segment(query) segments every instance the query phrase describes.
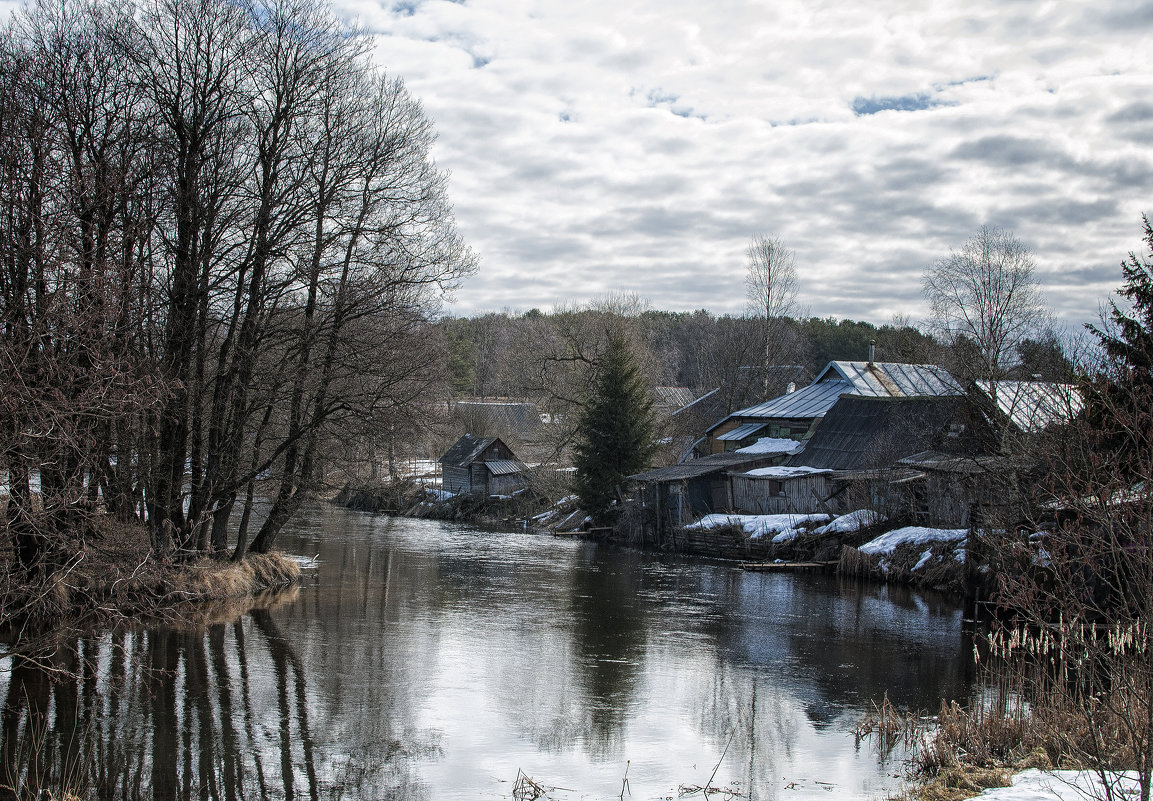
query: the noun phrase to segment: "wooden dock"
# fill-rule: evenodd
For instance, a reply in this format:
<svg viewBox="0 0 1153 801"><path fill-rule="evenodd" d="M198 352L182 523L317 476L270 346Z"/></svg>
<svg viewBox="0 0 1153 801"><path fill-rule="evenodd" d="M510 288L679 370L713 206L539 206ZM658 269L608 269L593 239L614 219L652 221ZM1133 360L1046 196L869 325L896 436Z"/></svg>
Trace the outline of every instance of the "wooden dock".
<svg viewBox="0 0 1153 801"><path fill-rule="evenodd" d="M743 569L755 572L816 571L833 571L839 563L838 560L826 561L788 562L747 562L742 564Z"/></svg>

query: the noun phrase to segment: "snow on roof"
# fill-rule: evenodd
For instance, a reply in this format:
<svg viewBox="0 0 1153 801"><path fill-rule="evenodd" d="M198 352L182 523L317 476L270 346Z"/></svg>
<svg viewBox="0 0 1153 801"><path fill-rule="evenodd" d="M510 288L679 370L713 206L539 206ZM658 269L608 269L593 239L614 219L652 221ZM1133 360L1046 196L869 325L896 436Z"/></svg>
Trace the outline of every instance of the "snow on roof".
<svg viewBox="0 0 1153 801"><path fill-rule="evenodd" d="M918 544L930 544L936 542L957 542L965 539L969 533L969 529L939 529L916 526L909 526L891 531L863 545L858 549L862 553L880 555L891 554L900 545L909 543Z"/></svg>
<svg viewBox="0 0 1153 801"><path fill-rule="evenodd" d="M810 475L833 472L829 470L807 467L770 466L751 470L741 474L748 477L783 479L795 478Z"/></svg>
<svg viewBox="0 0 1153 801"><path fill-rule="evenodd" d="M792 454L801 448L802 443L792 439L784 438L763 437L758 439L756 443L736 450L737 453L760 454L771 454L775 453L786 454Z"/></svg>

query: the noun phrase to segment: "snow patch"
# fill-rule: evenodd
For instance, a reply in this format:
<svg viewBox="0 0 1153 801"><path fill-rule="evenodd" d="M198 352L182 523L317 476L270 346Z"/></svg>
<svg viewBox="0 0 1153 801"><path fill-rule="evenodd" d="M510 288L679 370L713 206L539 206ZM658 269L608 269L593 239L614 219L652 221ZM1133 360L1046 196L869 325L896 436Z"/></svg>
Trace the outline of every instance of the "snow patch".
<svg viewBox="0 0 1153 801"><path fill-rule="evenodd" d="M936 542L961 542L968 536L968 529L939 529L915 526L909 526L891 531L861 546L858 551L868 554L879 554L890 555L900 545L908 543L917 544L930 544Z"/></svg>
<svg viewBox="0 0 1153 801"><path fill-rule="evenodd" d="M684 527L688 529L710 529L732 526L741 528L753 539L768 535L774 535L773 542L783 542L793 539L807 523L822 522L829 520L829 514L817 514L736 515L732 514L713 514L707 515L696 523Z"/></svg>
<svg viewBox="0 0 1153 801"><path fill-rule="evenodd" d="M1032 769L1015 775L1012 779L1012 786L1005 788L992 788L975 797L987 801L1086 801L1104 797L1104 789L1098 776L1088 771L1043 771ZM1113 789L1117 797L1135 797L1138 791L1136 775L1130 772L1116 776L1122 787Z"/></svg>
<svg viewBox="0 0 1153 801"><path fill-rule="evenodd" d="M932 549L927 549L922 554L919 560L912 569L912 571L917 571L926 565L930 560L932 556Z"/></svg>
<svg viewBox="0 0 1153 801"><path fill-rule="evenodd" d="M843 533L852 533L864 528L878 524L887 520L886 516L872 510L862 509L839 516L826 525L816 530L816 533L824 534Z"/></svg>

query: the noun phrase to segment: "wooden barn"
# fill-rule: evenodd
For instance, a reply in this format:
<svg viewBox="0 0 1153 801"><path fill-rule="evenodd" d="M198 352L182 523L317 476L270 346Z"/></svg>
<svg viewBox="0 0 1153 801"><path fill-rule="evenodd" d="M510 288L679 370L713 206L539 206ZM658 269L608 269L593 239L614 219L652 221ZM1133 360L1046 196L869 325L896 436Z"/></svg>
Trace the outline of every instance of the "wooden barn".
<svg viewBox="0 0 1153 801"><path fill-rule="evenodd" d="M781 456L776 453L752 453L729 452L710 455L675 465L649 471L629 477L640 484L646 507L654 511L658 538L670 527L680 527L710 513L733 511L733 491L730 479L733 470L746 470L779 462Z"/></svg>
<svg viewBox="0 0 1153 801"><path fill-rule="evenodd" d="M510 495L527 485L526 468L507 445L497 437L477 437L466 433L438 460L442 467L442 489L455 494L470 494L480 496Z"/></svg>
<svg viewBox="0 0 1153 801"><path fill-rule="evenodd" d="M833 470L804 467L789 467L781 465L756 469L732 475L734 509L746 514L772 514L821 512L836 513L840 511L835 505Z"/></svg>
<svg viewBox="0 0 1153 801"><path fill-rule="evenodd" d="M944 522L966 515L965 502L954 492L945 494L937 481L929 482L923 465L907 463L901 460L932 448L956 461L971 460L985 442L963 396L871 397L842 394L804 448L780 466L734 476L733 485L737 508L748 513L843 513L870 507L892 518L909 514L924 522Z"/></svg>

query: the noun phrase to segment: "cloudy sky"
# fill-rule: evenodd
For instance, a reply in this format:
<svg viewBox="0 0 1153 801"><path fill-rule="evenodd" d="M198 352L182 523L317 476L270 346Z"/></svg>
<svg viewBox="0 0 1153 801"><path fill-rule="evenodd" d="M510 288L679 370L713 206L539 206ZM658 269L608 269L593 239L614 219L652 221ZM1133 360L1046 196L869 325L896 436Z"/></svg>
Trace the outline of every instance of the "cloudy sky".
<svg viewBox="0 0 1153 801"><path fill-rule="evenodd" d="M438 126L436 160L451 172L451 192L461 230L480 258L480 271L459 290L453 312L543 308L618 291L636 292L658 309L739 312L744 308L745 249L753 233L775 233L796 251L803 302L814 315L888 322L894 314L924 317L920 272L986 224L1008 228L1033 250L1049 303L1070 324L1096 318L1101 301L1120 283L1119 261L1142 246L1141 213L1153 210L1153 4L1141 2L817 0L336 0L338 7L378 37L377 60L403 78Z"/></svg>

